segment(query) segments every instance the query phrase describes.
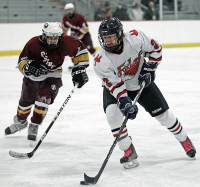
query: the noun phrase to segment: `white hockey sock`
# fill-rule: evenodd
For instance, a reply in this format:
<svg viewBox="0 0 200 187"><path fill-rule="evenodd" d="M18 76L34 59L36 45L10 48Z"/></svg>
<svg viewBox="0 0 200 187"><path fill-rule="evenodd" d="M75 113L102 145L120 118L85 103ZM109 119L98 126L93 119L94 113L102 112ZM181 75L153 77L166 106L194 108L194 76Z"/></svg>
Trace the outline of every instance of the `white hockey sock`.
<svg viewBox="0 0 200 187"><path fill-rule="evenodd" d="M183 128L181 124L178 120L174 115L172 111L168 110L167 111L155 117L162 125L167 127L170 132L181 142L186 140L187 136L187 134Z"/></svg>
<svg viewBox="0 0 200 187"><path fill-rule="evenodd" d="M106 115L108 123L109 124L114 137L116 137L118 133L123 122L123 116L120 110L117 105L118 104L110 104L106 109ZM119 148L123 151L127 150L130 146L132 142L130 137L128 136L128 132L127 127L125 127L119 138L118 143Z"/></svg>

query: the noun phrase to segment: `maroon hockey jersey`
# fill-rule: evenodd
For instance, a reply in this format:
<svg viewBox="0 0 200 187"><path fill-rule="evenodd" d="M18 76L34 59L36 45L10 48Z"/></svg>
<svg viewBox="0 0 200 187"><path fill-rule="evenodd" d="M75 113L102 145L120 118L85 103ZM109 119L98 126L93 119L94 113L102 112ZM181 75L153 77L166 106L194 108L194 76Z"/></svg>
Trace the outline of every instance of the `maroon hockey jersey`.
<svg viewBox="0 0 200 187"><path fill-rule="evenodd" d="M73 17L70 19L66 14L63 18L63 20L61 26L64 32L67 32L70 28L71 30L71 36L78 39L82 39L83 36L88 32L89 32L88 25L83 15L76 13L75 13Z"/></svg>
<svg viewBox="0 0 200 187"><path fill-rule="evenodd" d="M61 77L62 67L63 61L64 63L65 56L71 56L75 66L85 66L87 67L89 64L89 56L87 50L83 44L80 41L69 36L63 36L60 44L58 48L54 50L50 50L46 47L41 39L41 36L36 36L29 40L25 46L19 57L18 63L18 67L19 69L24 75L32 80L40 81L45 79L48 77L52 77L59 78ZM44 69L48 70L48 74L46 75L42 75L38 77L33 77L35 76L31 75L28 76L24 74L23 69L24 65L30 60L34 60L45 68Z"/></svg>

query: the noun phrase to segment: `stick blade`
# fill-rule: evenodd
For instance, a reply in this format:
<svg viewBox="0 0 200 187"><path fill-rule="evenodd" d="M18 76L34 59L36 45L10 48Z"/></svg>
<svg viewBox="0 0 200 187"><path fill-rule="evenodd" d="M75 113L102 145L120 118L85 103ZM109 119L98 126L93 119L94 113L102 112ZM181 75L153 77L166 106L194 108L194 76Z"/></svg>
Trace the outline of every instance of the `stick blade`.
<svg viewBox="0 0 200 187"><path fill-rule="evenodd" d="M83 185L90 185L84 181L80 181L80 184Z"/></svg>
<svg viewBox="0 0 200 187"><path fill-rule="evenodd" d="M27 153L21 153L10 150L9 153L10 156L15 158L22 159L26 159L30 158L30 155Z"/></svg>
<svg viewBox="0 0 200 187"><path fill-rule="evenodd" d="M84 179L87 184L96 184L99 178L98 175L94 177L91 177L87 176L84 172Z"/></svg>

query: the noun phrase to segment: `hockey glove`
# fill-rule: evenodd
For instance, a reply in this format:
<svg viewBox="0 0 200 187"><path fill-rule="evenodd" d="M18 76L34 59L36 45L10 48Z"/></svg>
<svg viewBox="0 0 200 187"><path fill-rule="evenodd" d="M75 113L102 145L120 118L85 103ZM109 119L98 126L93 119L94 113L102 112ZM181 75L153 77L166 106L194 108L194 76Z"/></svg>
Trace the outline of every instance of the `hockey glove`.
<svg viewBox="0 0 200 187"><path fill-rule="evenodd" d="M31 60L26 64L25 64L23 68L23 72L27 75L32 75L36 77L40 77L38 76L43 75L47 74L47 70L44 69L41 65L36 62L32 60Z"/></svg>
<svg viewBox="0 0 200 187"><path fill-rule="evenodd" d="M78 83L78 88L81 88L84 84L88 82L88 77L86 73L86 68L84 67L74 67L72 70L72 74L71 72L73 84L75 85L75 83Z"/></svg>
<svg viewBox="0 0 200 187"><path fill-rule="evenodd" d="M135 119L138 112L138 108L137 105L132 105L132 101L131 101L130 97L126 96L127 97L121 97L119 100L119 107L123 115L126 116L128 115L128 119L132 119L131 120Z"/></svg>
<svg viewBox="0 0 200 187"><path fill-rule="evenodd" d="M139 80L139 84L141 85L144 80L145 82L145 87L148 87L155 79L155 71L158 65L156 62L151 63L147 63L145 62L142 67L141 72L140 72L138 80Z"/></svg>

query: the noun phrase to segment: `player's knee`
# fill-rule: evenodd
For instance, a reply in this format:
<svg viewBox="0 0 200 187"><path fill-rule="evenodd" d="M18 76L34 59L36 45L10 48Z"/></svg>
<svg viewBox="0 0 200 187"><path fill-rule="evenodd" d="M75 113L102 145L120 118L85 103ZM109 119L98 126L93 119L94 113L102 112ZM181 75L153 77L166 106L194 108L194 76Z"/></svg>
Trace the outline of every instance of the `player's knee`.
<svg viewBox="0 0 200 187"><path fill-rule="evenodd" d="M112 126L113 125L117 125L118 127L118 124L121 125L123 121L123 116L118 106L116 105L118 104L111 104L107 106L106 111L106 115L108 123Z"/></svg>
<svg viewBox="0 0 200 187"><path fill-rule="evenodd" d="M38 101L49 105L50 103L51 105L51 93L46 89L41 89L37 92L36 101Z"/></svg>
<svg viewBox="0 0 200 187"><path fill-rule="evenodd" d="M176 121L176 118L171 110L168 109L168 110L159 115L155 117L162 125L167 127L167 128L172 126Z"/></svg>

